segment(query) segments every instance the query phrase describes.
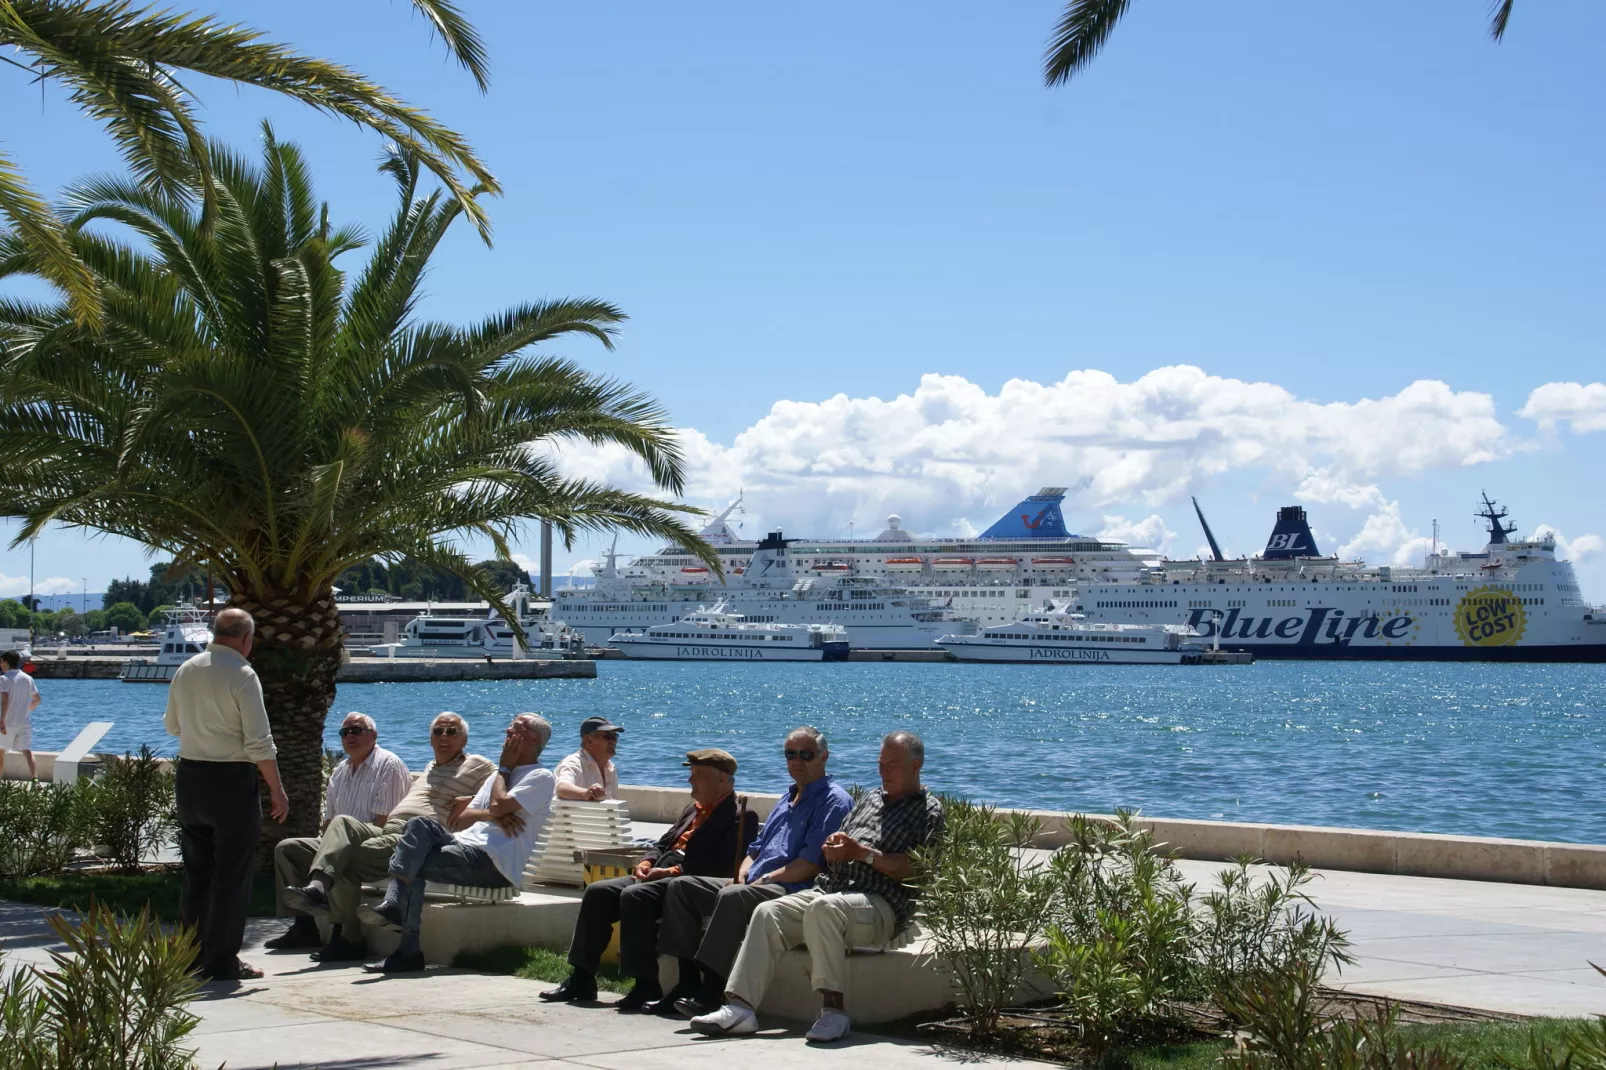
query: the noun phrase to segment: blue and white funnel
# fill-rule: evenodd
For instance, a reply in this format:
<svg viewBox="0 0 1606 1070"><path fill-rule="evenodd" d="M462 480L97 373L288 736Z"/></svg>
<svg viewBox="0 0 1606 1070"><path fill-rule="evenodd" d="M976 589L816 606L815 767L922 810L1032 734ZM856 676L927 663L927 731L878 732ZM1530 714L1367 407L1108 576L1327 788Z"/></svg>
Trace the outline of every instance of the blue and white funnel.
<svg viewBox="0 0 1606 1070"><path fill-rule="evenodd" d="M1297 505L1279 508L1275 526L1262 555L1264 560L1282 560L1320 556L1307 522L1305 510Z"/></svg>
<svg viewBox="0 0 1606 1070"><path fill-rule="evenodd" d="M1023 500L979 536L983 539L1062 539L1069 536L1060 506L1065 497L1066 487L1044 487L1035 494Z"/></svg>

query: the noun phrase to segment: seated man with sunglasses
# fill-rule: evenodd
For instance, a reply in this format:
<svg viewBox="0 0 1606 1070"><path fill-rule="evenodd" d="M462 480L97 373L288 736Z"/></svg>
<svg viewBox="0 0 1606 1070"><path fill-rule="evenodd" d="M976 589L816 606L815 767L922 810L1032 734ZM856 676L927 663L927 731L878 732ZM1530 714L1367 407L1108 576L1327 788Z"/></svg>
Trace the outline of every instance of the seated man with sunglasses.
<svg viewBox="0 0 1606 1070"><path fill-rule="evenodd" d="M679 959L679 981L664 998L651 1008L655 1013L699 1015L721 1006L727 978L740 948L751 917L761 903L811 887L816 876L825 868L824 842L840 825L853 806L849 795L825 770L829 752L824 734L809 725L792 730L784 742L785 766L792 783L743 857L736 879L696 876L674 877L666 889L658 948L658 952Z"/></svg>
<svg viewBox="0 0 1606 1070"><path fill-rule="evenodd" d="M402 758L378 744L377 726L370 716L356 711L346 714L338 733L345 759L332 771L327 786L320 830L325 832L335 818L346 818L372 829L385 824L390 814L412 787L412 775ZM309 869L319 849L321 837L298 837L279 840L274 851L275 888L279 915L293 918L289 930L264 944L269 949L318 948L322 942L313 916L289 903L285 890L307 882Z"/></svg>
<svg viewBox="0 0 1606 1070"><path fill-rule="evenodd" d="M599 801L619 798L618 775L613 759L622 729L603 716L590 716L583 721L580 728L580 749L564 758L554 769L557 799L575 801Z"/></svg>
<svg viewBox="0 0 1606 1070"><path fill-rule="evenodd" d="M430 740L434 758L382 821L347 815L335 815L314 845L303 884L283 888L282 902L308 915L327 915L335 928L329 942L313 953L313 958L324 962L357 961L366 957L357 911L364 883L385 878L392 853L409 819L417 816L432 817L443 822L450 820L454 799L473 795L496 770L496 764L485 757L465 753L468 737L467 723L455 712L441 712L432 722ZM333 777L329 795L335 797ZM342 726L342 743L348 739Z"/></svg>

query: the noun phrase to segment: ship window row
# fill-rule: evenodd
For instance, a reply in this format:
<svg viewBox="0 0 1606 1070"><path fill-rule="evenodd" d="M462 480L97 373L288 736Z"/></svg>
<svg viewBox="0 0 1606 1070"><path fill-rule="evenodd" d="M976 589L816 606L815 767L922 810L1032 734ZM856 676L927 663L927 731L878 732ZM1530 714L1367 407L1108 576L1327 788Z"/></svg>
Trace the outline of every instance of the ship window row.
<svg viewBox="0 0 1606 1070"><path fill-rule="evenodd" d="M709 632L696 632L690 633L677 632L673 633L654 633L660 637L684 639L699 639L703 640L714 639L749 641L793 641L794 637L790 635L776 635L768 636L758 635L728 634Z"/></svg>
<svg viewBox="0 0 1606 1070"><path fill-rule="evenodd" d="M565 612L573 613L598 612L668 612L668 605L647 605L631 603L629 604L580 606L565 607Z"/></svg>
<svg viewBox="0 0 1606 1070"><path fill-rule="evenodd" d="M830 602L821 602L819 608L826 611L863 610L882 610L886 608L886 604L882 602L864 603Z"/></svg>
<svg viewBox="0 0 1606 1070"><path fill-rule="evenodd" d="M182 643L165 643L162 648L163 653L189 653L193 654L202 652L204 647L192 643L188 644Z"/></svg>
<svg viewBox="0 0 1606 1070"><path fill-rule="evenodd" d="M1086 635L1064 634L1060 635L1023 633L1008 633L999 637L1009 639L1043 641L1114 643L1143 643L1147 640L1141 636L1101 635Z"/></svg>
<svg viewBox="0 0 1606 1070"><path fill-rule="evenodd" d="M1178 607L1178 602L1173 600L1124 600L1101 602L1097 603L1097 608L1174 608ZM1191 602L1189 608L1196 608Z"/></svg>

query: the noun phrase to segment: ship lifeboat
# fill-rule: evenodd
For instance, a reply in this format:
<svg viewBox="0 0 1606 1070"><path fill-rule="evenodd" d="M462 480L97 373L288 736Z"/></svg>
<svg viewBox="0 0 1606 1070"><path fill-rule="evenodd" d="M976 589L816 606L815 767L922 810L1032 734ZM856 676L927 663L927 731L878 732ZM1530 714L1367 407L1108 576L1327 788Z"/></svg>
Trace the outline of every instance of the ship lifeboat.
<svg viewBox="0 0 1606 1070"><path fill-rule="evenodd" d="M981 558L976 563L978 569L988 571L1013 570L1017 565L1017 559L1010 557L996 557L994 558Z"/></svg>
<svg viewBox="0 0 1606 1070"><path fill-rule="evenodd" d="M683 567L678 577L678 583L694 583L707 581L710 576L710 569L700 566Z"/></svg>
<svg viewBox="0 0 1606 1070"><path fill-rule="evenodd" d="M924 560L919 557L898 557L887 559L885 564L886 570L895 572L920 571L924 566Z"/></svg>
<svg viewBox="0 0 1606 1070"><path fill-rule="evenodd" d="M932 562L932 568L937 571L968 571L974 567L974 559L966 557L947 557L945 558L935 558Z"/></svg>
<svg viewBox="0 0 1606 1070"><path fill-rule="evenodd" d="M1074 559L1070 557L1040 557L1031 559L1034 568L1057 570L1070 568L1074 566Z"/></svg>

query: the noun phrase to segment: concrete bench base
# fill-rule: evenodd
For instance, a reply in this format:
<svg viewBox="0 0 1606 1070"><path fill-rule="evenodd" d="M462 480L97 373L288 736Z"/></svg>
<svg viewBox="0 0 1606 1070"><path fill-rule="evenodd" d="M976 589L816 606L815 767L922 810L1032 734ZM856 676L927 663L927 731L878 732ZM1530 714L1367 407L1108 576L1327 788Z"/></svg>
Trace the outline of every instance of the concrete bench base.
<svg viewBox="0 0 1606 1070"><path fill-rule="evenodd" d="M432 901L426 903L420 941L426 958L430 963L450 963L459 952L488 950L503 945L546 948L566 953L579 909L581 889L545 887L539 891L526 891L503 903L478 904ZM904 948L878 953L855 953L849 960L850 987L845 1000L855 1022L868 1025L942 1009L953 1001L948 972L924 958L925 941L917 940ZM760 1010L764 1015L795 1022L812 1022L819 1012L820 1002L809 981L807 951L797 950L786 954ZM365 925L366 944L375 958L388 954L398 944L397 934ZM678 965L672 958L660 957L661 981L667 990L678 978Z"/></svg>

